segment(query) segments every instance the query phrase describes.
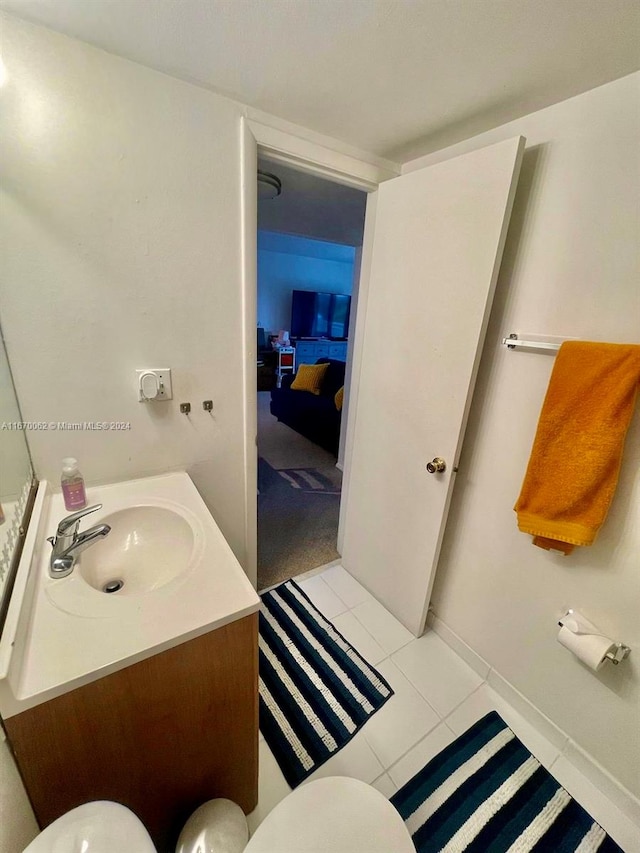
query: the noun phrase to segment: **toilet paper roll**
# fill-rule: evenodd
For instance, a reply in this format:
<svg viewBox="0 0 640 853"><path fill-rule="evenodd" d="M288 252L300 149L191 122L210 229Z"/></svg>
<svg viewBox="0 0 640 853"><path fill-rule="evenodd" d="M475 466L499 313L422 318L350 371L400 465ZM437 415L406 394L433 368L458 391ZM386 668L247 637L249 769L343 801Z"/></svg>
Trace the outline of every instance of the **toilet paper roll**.
<svg viewBox="0 0 640 853"><path fill-rule="evenodd" d="M567 626L562 626L558 635L558 641L575 655L587 666L594 671L600 670L606 660L606 654L616 648L616 644L611 639L599 634L574 633Z"/></svg>

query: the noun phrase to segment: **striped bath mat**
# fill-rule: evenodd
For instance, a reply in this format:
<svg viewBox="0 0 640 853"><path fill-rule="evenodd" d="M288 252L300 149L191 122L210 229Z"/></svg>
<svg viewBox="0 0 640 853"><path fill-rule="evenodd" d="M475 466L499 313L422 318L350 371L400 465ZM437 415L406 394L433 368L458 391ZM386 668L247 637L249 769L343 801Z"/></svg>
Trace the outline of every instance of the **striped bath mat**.
<svg viewBox="0 0 640 853"><path fill-rule="evenodd" d="M621 849L528 751L496 712L493 710L442 751L391 798L410 832L418 853L441 851L448 853L526 853L531 850L537 853L622 853Z"/></svg>
<svg viewBox="0 0 640 853"><path fill-rule="evenodd" d="M290 580L263 595L259 623L259 682L260 728L290 786L295 787L345 745L359 729L393 694L389 685L353 648L315 607L296 583Z"/></svg>

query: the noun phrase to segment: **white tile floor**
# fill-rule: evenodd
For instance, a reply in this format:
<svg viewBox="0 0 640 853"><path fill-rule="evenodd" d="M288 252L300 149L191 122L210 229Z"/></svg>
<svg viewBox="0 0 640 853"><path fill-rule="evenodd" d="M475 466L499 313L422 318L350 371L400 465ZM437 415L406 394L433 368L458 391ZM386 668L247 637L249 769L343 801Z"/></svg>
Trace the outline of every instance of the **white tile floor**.
<svg viewBox="0 0 640 853"><path fill-rule="evenodd" d="M329 775L346 775L371 783L389 798L443 748L487 712L495 709L530 750L609 833L627 853L640 852L640 830L572 764L564 742L556 737L551 741L510 706L433 631L417 640L356 581L339 565L296 580L314 603L356 649L384 675L396 694L365 724L352 741L313 774L309 780ZM290 790L267 744L260 738L259 804L249 818L250 830L254 830L269 812Z"/></svg>

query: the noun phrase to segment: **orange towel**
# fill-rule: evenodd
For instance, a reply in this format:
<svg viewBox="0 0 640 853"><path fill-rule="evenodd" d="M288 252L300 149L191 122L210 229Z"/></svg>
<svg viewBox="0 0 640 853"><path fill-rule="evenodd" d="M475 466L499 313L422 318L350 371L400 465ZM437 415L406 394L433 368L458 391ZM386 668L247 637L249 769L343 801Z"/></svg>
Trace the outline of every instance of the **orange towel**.
<svg viewBox="0 0 640 853"><path fill-rule="evenodd" d="M570 553L576 545L592 545L605 518L617 484L626 433L632 416L640 375L640 345L630 345L582 342L565 342L560 348L543 405L529 463L520 494L515 506L519 530L534 535L534 544Z"/></svg>

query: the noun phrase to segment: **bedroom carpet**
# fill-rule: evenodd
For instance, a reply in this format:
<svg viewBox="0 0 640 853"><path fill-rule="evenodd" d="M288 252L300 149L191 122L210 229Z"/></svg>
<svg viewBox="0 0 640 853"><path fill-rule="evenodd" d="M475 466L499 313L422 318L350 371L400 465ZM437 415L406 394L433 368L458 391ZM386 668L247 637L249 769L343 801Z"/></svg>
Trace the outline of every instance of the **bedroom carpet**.
<svg viewBox="0 0 640 853"><path fill-rule="evenodd" d="M263 459L258 458L258 588L264 589L321 565L331 562L339 558L336 545L340 500L340 472L336 469L323 473L326 478L328 473L333 479L334 490L295 488Z"/></svg>
<svg viewBox="0 0 640 853"><path fill-rule="evenodd" d="M335 457L278 421L269 412L270 392L259 392L258 400L258 589L264 589L339 558L336 546L342 474L335 466Z"/></svg>

